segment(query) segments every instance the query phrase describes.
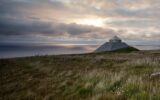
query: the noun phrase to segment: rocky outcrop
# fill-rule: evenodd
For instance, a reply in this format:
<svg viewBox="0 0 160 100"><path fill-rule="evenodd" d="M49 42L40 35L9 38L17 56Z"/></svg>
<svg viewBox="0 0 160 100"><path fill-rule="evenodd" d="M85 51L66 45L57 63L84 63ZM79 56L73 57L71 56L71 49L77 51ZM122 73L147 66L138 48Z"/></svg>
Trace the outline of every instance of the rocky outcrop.
<svg viewBox="0 0 160 100"><path fill-rule="evenodd" d="M152 80L156 80L160 79L160 72L154 72L156 73L152 73L150 76L151 81Z"/></svg>

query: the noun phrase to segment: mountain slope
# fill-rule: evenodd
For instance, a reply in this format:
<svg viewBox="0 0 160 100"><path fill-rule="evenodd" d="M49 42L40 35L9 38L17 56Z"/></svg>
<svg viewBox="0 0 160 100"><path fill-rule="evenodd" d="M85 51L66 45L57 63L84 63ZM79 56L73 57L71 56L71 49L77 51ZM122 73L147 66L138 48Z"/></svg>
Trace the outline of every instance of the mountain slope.
<svg viewBox="0 0 160 100"><path fill-rule="evenodd" d="M118 51L116 50L120 51L118 50L123 51L127 51L125 52L130 51L136 51L139 49L134 48L123 42L122 41L119 37L115 36L108 41L110 42L107 42L102 45L93 52L97 52L96 53L102 52L113 51Z"/></svg>
<svg viewBox="0 0 160 100"><path fill-rule="evenodd" d="M97 49L96 48L95 52L99 52L110 51L118 50L118 49L130 47L125 43L119 42L121 43L117 42L113 43L107 42L101 46Z"/></svg>

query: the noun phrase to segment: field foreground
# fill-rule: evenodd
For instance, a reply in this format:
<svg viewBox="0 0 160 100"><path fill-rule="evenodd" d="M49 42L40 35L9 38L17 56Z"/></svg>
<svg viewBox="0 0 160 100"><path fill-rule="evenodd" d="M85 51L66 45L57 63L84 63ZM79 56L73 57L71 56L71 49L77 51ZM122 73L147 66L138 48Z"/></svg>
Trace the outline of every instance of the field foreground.
<svg viewBox="0 0 160 100"><path fill-rule="evenodd" d="M6 59L0 59L0 100L160 100L160 77L151 78L151 74L156 72L160 72L160 51L137 51L139 52L123 53L102 53L96 54L70 55L48 56L39 56L22 58Z"/></svg>

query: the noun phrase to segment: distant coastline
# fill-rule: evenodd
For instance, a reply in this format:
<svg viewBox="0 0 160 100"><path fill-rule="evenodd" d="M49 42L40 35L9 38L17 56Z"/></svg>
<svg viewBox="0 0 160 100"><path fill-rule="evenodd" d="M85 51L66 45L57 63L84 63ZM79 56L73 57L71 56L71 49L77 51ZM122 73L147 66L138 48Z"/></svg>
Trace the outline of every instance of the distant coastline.
<svg viewBox="0 0 160 100"><path fill-rule="evenodd" d="M42 55L52 55L69 54L73 54L88 53L93 51L98 47L101 45L73 45L69 46L65 45L55 45L43 46L43 45L38 46L32 45L34 46L30 45L0 45L0 58L6 58L23 57L29 56ZM160 45L132 45L132 46L137 48L141 50L160 50Z"/></svg>

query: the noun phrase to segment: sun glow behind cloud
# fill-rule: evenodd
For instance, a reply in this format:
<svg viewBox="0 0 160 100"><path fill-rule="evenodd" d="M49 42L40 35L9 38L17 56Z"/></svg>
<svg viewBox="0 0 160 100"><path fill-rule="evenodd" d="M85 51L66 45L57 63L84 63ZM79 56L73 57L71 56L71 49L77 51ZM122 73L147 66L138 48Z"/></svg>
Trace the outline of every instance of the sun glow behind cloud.
<svg viewBox="0 0 160 100"><path fill-rule="evenodd" d="M85 18L87 19L80 19L75 21L75 23L85 25L89 25L99 27L103 27L104 25L105 19L97 18L87 18L89 19Z"/></svg>

